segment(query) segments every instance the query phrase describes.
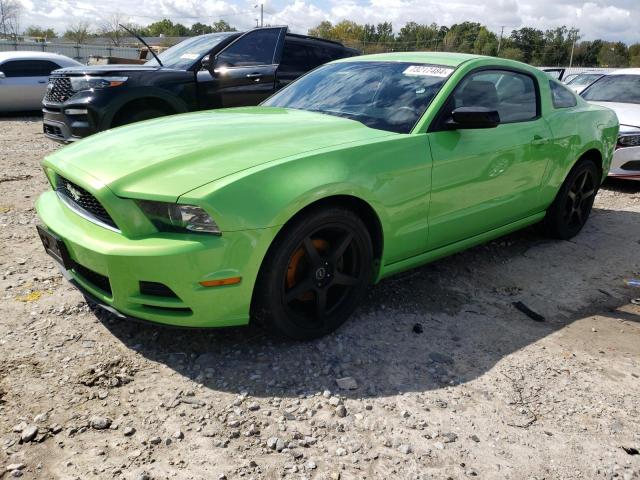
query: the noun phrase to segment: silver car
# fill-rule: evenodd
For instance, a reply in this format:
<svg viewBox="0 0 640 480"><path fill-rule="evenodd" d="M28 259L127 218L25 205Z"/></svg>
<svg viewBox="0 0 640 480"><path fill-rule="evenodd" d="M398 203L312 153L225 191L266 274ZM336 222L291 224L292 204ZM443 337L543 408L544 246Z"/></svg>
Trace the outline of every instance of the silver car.
<svg viewBox="0 0 640 480"><path fill-rule="evenodd" d="M616 148L609 175L610 177L640 180L640 68L628 68L614 71L603 76L584 90L580 95L585 99L593 103L610 108L616 112L620 123L620 131Z"/></svg>
<svg viewBox="0 0 640 480"><path fill-rule="evenodd" d="M571 79L567 81L565 81L566 86L571 89L578 94L582 92L587 87L592 83L600 78L604 74L601 72L584 72L577 74Z"/></svg>
<svg viewBox="0 0 640 480"><path fill-rule="evenodd" d="M11 52L0 52L0 112L7 112L40 110L43 98L45 94L50 73L59 68L82 65L80 63L66 56L50 53L26 51L15 51Z"/></svg>

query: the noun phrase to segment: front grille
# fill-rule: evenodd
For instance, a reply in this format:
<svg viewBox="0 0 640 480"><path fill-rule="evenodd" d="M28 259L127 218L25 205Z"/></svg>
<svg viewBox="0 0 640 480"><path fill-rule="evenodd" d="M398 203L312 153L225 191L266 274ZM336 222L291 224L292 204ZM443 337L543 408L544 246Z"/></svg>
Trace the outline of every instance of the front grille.
<svg viewBox="0 0 640 480"><path fill-rule="evenodd" d="M46 93L44 98L45 102L61 103L65 101L75 93L72 88L70 78L63 76L50 76Z"/></svg>
<svg viewBox="0 0 640 480"><path fill-rule="evenodd" d="M141 294L146 295L162 297L174 298L178 298L176 294L167 286L161 283L156 282L140 281L139 284Z"/></svg>
<svg viewBox="0 0 640 480"><path fill-rule="evenodd" d="M629 171L636 171L640 170L640 160L633 160L635 161L631 161L627 162L620 167L621 169Z"/></svg>
<svg viewBox="0 0 640 480"><path fill-rule="evenodd" d="M95 197L84 189L63 177L58 175L56 185L56 190L74 204L78 206L83 210L103 223L115 228L118 228L109 214Z"/></svg>
<svg viewBox="0 0 640 480"><path fill-rule="evenodd" d="M43 125L43 130L45 134L53 136L60 138L64 138L64 137L60 128L60 127L55 126L46 124Z"/></svg>
<svg viewBox="0 0 640 480"><path fill-rule="evenodd" d="M72 268L78 275L82 277L88 282L92 284L101 290L111 295L112 293L111 286L109 280L109 278L85 267L81 265L76 262L73 262Z"/></svg>

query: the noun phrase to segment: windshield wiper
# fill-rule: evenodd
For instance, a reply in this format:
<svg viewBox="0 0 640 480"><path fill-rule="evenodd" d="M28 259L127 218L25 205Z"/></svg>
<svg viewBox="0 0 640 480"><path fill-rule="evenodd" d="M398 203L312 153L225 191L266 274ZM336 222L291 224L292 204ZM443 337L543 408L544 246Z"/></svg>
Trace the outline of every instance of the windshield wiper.
<svg viewBox="0 0 640 480"><path fill-rule="evenodd" d="M121 24L119 24L119 26L139 40L142 44L144 44L156 60L161 67L165 67L161 61L157 55L149 45L145 42L143 38L131 30Z"/></svg>

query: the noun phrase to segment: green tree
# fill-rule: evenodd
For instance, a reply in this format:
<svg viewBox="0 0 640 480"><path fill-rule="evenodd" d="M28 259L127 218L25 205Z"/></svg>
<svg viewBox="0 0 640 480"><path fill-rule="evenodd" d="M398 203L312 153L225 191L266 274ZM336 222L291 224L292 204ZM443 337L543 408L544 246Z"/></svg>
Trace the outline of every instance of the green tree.
<svg viewBox="0 0 640 480"><path fill-rule="evenodd" d="M442 39L440 30L437 24L433 23L430 25L422 25L415 22L410 22L401 28L396 38L396 43L398 48L404 50L435 50Z"/></svg>
<svg viewBox="0 0 640 480"><path fill-rule="evenodd" d="M199 22L195 22L190 28L190 35L198 35L212 33L213 31L212 27L208 25Z"/></svg>
<svg viewBox="0 0 640 480"><path fill-rule="evenodd" d="M174 24L170 19L164 19L159 21L152 23L145 28L143 34L146 36L158 36L162 35L169 36L188 36L190 33L190 29L179 23Z"/></svg>
<svg viewBox="0 0 640 480"><path fill-rule="evenodd" d="M577 65L587 67L595 67L599 66L599 62L598 57L603 44L602 40L597 39L593 41L584 41L577 44L574 53L574 64Z"/></svg>
<svg viewBox="0 0 640 480"><path fill-rule="evenodd" d="M498 42L497 37L494 33L489 31L486 27L482 26L479 31L477 35L476 39L473 45L473 53L484 55L495 55L497 51L497 44Z"/></svg>
<svg viewBox="0 0 640 480"><path fill-rule="evenodd" d="M640 43L636 43L629 46L628 50L629 60L629 67L640 67Z"/></svg>
<svg viewBox="0 0 640 480"><path fill-rule="evenodd" d="M504 58L513 60L522 61L524 60L524 53L518 47L510 46L505 48L501 49L500 56Z"/></svg>
<svg viewBox="0 0 640 480"><path fill-rule="evenodd" d="M237 31L235 27L233 27L228 23L224 20L218 20L212 24L211 31L214 32L233 32Z"/></svg>
<svg viewBox="0 0 640 480"><path fill-rule="evenodd" d="M24 32L24 36L44 38L48 39L57 38L56 32L51 28L46 29L42 27L36 26L31 26L26 28Z"/></svg>
<svg viewBox="0 0 640 480"><path fill-rule="evenodd" d="M621 42L603 42L598 58L600 66L607 67L627 67L629 64L629 52L626 45Z"/></svg>
<svg viewBox="0 0 640 480"><path fill-rule="evenodd" d="M315 27L308 30L308 35L326 39L333 39L333 30L334 28L331 22L327 21L323 21Z"/></svg>
<svg viewBox="0 0 640 480"><path fill-rule="evenodd" d="M512 42L514 47L520 49L523 55L523 61L527 63L531 63L537 60L535 63L539 63L543 54L545 42L544 32L538 29L527 27L511 31L510 39Z"/></svg>

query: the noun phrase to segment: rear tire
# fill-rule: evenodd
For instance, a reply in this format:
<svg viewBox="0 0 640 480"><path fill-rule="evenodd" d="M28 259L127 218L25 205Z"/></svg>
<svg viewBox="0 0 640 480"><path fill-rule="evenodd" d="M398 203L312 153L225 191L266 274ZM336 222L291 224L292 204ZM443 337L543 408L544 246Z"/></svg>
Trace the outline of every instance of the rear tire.
<svg viewBox="0 0 640 480"><path fill-rule="evenodd" d="M548 235L554 238L566 240L571 238L578 234L586 223L590 213L600 185L599 169L593 161L588 159L583 159L577 163L570 172L549 209L544 220L545 229Z"/></svg>
<svg viewBox="0 0 640 480"><path fill-rule="evenodd" d="M307 213L299 217L280 234L270 249L263 263L256 283L251 310L252 317L270 330L297 340L310 340L330 333L346 321L362 300L372 276L373 250L370 235L363 221L350 210L333 207Z"/></svg>

